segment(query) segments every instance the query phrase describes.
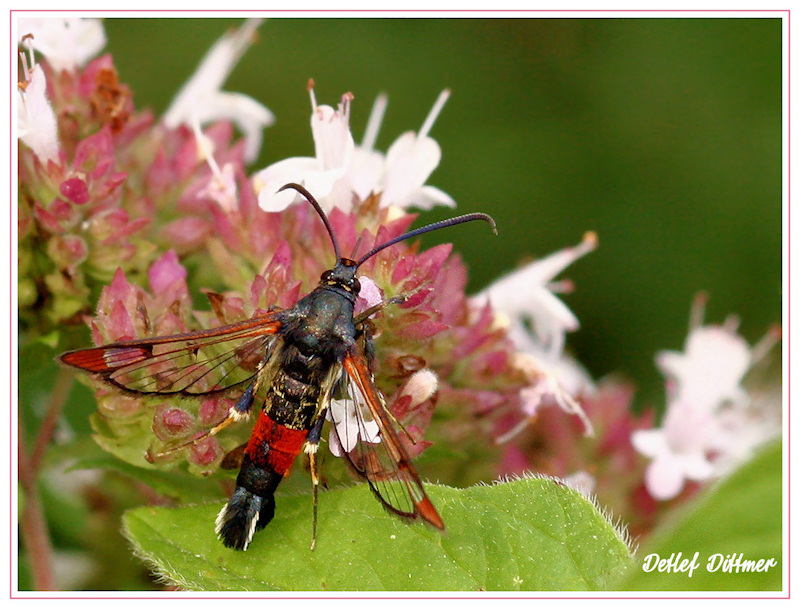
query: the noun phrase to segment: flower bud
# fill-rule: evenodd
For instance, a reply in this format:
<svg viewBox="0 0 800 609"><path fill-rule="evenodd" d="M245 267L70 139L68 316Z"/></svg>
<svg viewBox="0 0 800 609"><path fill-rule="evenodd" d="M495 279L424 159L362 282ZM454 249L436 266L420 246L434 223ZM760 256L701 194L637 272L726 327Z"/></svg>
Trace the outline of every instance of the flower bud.
<svg viewBox="0 0 800 609"><path fill-rule="evenodd" d="M78 205L82 205L88 202L90 197L88 188L86 182L80 177L72 177L61 183L59 188L62 195L71 202Z"/></svg>
<svg viewBox="0 0 800 609"><path fill-rule="evenodd" d="M163 441L167 441L187 436L193 430L193 417L187 412L179 408L167 406L162 404L156 410L153 422L153 431L158 438Z"/></svg>
<svg viewBox="0 0 800 609"><path fill-rule="evenodd" d="M188 459L192 464L200 466L207 466L222 458L224 452L216 438L208 436L197 442L192 444L188 451Z"/></svg>
<svg viewBox="0 0 800 609"><path fill-rule="evenodd" d="M406 383L401 391L401 395L408 396L411 398L410 407L412 408L431 398L435 394L438 389L438 378L434 372L427 368L418 371L413 374Z"/></svg>
<svg viewBox="0 0 800 609"><path fill-rule="evenodd" d="M88 245L84 239L75 235L54 236L47 244L48 254L58 269L73 269L81 264L88 257Z"/></svg>

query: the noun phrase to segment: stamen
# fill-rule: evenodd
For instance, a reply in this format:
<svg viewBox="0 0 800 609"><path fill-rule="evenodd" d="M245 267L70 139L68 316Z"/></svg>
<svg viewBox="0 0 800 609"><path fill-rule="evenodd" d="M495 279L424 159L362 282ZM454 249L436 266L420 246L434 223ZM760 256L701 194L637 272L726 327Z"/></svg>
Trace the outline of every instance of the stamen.
<svg viewBox="0 0 800 609"><path fill-rule="evenodd" d="M33 41L34 35L30 33L23 36L22 40L23 44L28 50L30 64L29 68L24 56L24 54L22 59L23 63L26 82L29 82L31 78L31 72L36 65L34 53Z"/></svg>
<svg viewBox="0 0 800 609"><path fill-rule="evenodd" d="M350 113L350 107L351 103L354 98L353 94L349 92L343 94L341 99L340 110L345 118L347 124L349 125Z"/></svg>
<svg viewBox="0 0 800 609"><path fill-rule="evenodd" d="M307 86L307 89L309 93L312 107L312 111L315 111L317 107L317 103L315 95L314 90L315 83L313 79L309 79Z"/></svg>
<svg viewBox="0 0 800 609"><path fill-rule="evenodd" d="M494 441L496 445L502 445L518 435L532 423L532 418L526 417L516 424L512 429L497 437Z"/></svg>
<svg viewBox="0 0 800 609"><path fill-rule="evenodd" d="M694 298L691 307L690 312L689 331L693 330L702 326L704 321L705 307L708 300L708 293L700 291Z"/></svg>
<svg viewBox="0 0 800 609"><path fill-rule="evenodd" d="M740 317L735 314L730 314L723 323L722 327L727 331L732 334L736 334L740 325L741 321Z"/></svg>
<svg viewBox="0 0 800 609"><path fill-rule="evenodd" d="M584 427L584 437L594 437L595 434L593 426L585 412L578 402L573 399L570 395L559 386L557 391L554 396L559 406L566 412L578 416Z"/></svg>
<svg viewBox="0 0 800 609"><path fill-rule="evenodd" d="M780 326L775 325L775 326L770 327L766 334L756 343L752 349L751 362L751 366L762 360L767 354L782 338L782 331Z"/></svg>
<svg viewBox="0 0 800 609"><path fill-rule="evenodd" d="M192 129L195 136L198 152L200 159L206 161L211 169L213 175L221 186L224 185L222 173L213 155L213 148L211 142L202 132L197 116L193 114L191 118Z"/></svg>
<svg viewBox="0 0 800 609"><path fill-rule="evenodd" d="M29 67L28 61L24 51L19 53L22 64L25 84L26 86L31 80L31 70Z"/></svg>
<svg viewBox="0 0 800 609"><path fill-rule="evenodd" d="M362 142L361 148L368 151L373 150L388 103L388 96L382 92L376 98L370 113L364 136Z"/></svg>
<svg viewBox="0 0 800 609"><path fill-rule="evenodd" d="M585 233L581 242L577 245L559 250L535 262L533 268L535 277L531 277L531 281L537 278L543 282L548 281L553 278L578 259L594 250L598 245L598 239L596 233L590 231Z"/></svg>
<svg viewBox="0 0 800 609"><path fill-rule="evenodd" d="M426 137L436 120L444 105L448 99L450 94L450 89L445 89L440 94L422 126L418 134L418 140Z"/></svg>
<svg viewBox="0 0 800 609"><path fill-rule="evenodd" d="M553 293L568 294L573 292L575 288L575 285L573 281L569 279L563 279L561 280L547 283L546 288Z"/></svg>

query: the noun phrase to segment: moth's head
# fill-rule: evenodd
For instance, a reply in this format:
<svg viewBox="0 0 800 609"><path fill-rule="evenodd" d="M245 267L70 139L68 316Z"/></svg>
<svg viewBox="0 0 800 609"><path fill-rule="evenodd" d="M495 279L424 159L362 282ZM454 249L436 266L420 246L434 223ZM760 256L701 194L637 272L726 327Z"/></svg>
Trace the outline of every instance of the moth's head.
<svg viewBox="0 0 800 609"><path fill-rule="evenodd" d="M340 258L333 268L323 272L320 278L320 285L339 288L350 294L355 298L359 293L361 288L360 283L356 275L358 264L353 260L346 258Z"/></svg>

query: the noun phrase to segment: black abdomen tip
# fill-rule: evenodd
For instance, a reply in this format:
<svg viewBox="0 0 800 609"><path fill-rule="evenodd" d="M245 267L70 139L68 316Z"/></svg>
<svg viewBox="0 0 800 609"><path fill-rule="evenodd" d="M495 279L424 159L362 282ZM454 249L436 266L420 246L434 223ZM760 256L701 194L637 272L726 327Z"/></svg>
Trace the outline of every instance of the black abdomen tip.
<svg viewBox="0 0 800 609"><path fill-rule="evenodd" d="M246 550L251 541L256 530L259 530L268 524L274 515L275 504L273 495L265 498L254 494L242 487L237 487L226 506L221 510L216 520L216 533L225 546L237 550Z"/></svg>

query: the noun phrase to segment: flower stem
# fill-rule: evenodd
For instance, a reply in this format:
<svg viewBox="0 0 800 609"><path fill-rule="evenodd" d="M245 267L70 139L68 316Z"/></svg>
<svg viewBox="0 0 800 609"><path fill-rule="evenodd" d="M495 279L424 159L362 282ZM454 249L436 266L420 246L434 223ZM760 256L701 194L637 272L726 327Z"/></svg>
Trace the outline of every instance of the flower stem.
<svg viewBox="0 0 800 609"><path fill-rule="evenodd" d="M52 568L52 547L37 484L38 474L45 451L53 436L71 388L74 376L66 369L59 369L51 396L50 405L45 415L33 448L29 454L25 447L22 417L19 422L18 457L18 466L20 486L25 494L25 507L20 517L21 533L26 550L35 590L55 590Z"/></svg>
<svg viewBox="0 0 800 609"><path fill-rule="evenodd" d="M34 478L38 472L45 452L52 438L71 389L74 377L70 371L63 368L59 368L51 396L49 407L43 420L30 457L30 464Z"/></svg>
<svg viewBox="0 0 800 609"><path fill-rule="evenodd" d="M55 590L52 568L52 548L36 481L36 471L24 445L23 423L20 418L18 437L18 466L20 486L25 494L25 500L24 509L20 518L20 527L22 539L27 552L27 556L32 577L34 590Z"/></svg>

